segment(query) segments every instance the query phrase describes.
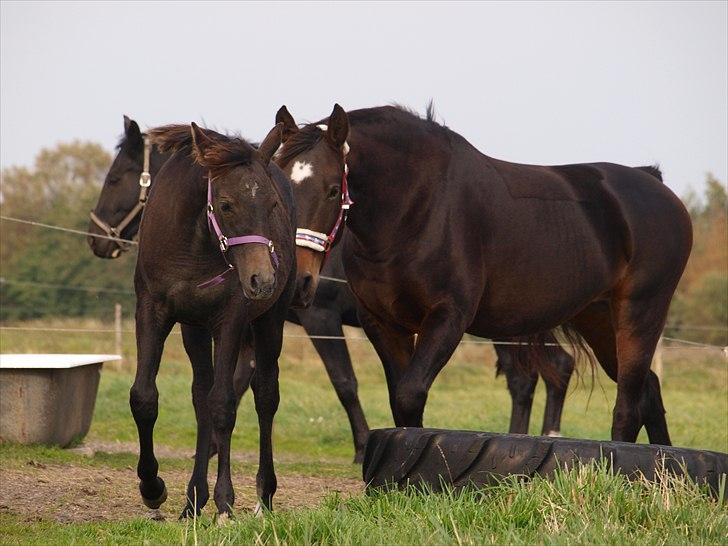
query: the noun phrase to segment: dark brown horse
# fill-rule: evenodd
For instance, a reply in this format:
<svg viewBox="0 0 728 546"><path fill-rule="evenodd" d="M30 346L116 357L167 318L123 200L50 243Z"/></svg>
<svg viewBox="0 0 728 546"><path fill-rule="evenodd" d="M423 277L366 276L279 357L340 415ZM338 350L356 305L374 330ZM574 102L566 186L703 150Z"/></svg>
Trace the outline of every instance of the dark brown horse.
<svg viewBox="0 0 728 546"><path fill-rule="evenodd" d="M652 443L670 444L658 380L649 368L667 313L669 304L693 244L690 219L680 200L652 172L608 163L555 166L522 165L486 157L454 131L396 107L370 108L347 113L337 105L329 119L300 129L280 110L285 142L277 160L291 176L299 209L298 222L310 231L326 233L337 220L346 164L353 207L349 213L343 259L349 283L358 301L361 323L381 358L388 383L392 411L396 426L420 426L429 388L465 332L494 339L538 334L567 323L586 341L609 376L618 383L612 426L612 439L634 442L643 424ZM308 285L315 285L319 255L301 261L299 249L299 286L309 275Z"/></svg>
<svg viewBox="0 0 728 546"><path fill-rule="evenodd" d="M147 506L158 507L166 498L166 488L159 475L153 448L153 427L156 420L158 395L155 382L164 342L176 321L208 335L188 349L201 352L193 361L193 400L197 422L197 440L195 466L189 483L183 517L199 512L209 498L207 479L208 453L213 429L218 441L218 472L214 498L219 514L230 515L235 498L230 475L230 440L236 413L233 378L242 339L254 345L256 365L253 387L260 430L260 460L256 487L261 505L270 509L276 487L271 440L273 417L278 405L278 358L281 349L283 322L294 289L295 269L292 226L295 215L287 177L269 160L281 141L280 125L273 129L257 151L243 140L204 130L194 126L169 126L153 130L150 136L163 152L174 153L156 176L139 231L139 252L135 278L137 300L136 323L138 361L136 377L130 393L130 406L139 431L140 455L137 469L142 497ZM214 366L210 358L209 336L215 341Z"/></svg>

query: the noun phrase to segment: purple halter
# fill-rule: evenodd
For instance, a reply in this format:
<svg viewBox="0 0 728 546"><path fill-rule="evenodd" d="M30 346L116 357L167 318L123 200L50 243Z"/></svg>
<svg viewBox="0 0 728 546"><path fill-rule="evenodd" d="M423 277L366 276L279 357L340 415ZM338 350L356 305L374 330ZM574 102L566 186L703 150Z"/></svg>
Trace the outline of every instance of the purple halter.
<svg viewBox="0 0 728 546"><path fill-rule="evenodd" d="M208 225L218 238L220 248L223 258L228 266L227 270L211 279L198 285L198 288L207 288L221 284L225 280L224 276L235 268L227 259L226 252L229 247L244 244L262 244L268 246L272 263L275 269L280 264L272 241L260 235L250 235L227 238L223 233L215 216L212 201L212 190L211 186L213 178L208 174L207 207L207 211Z"/></svg>

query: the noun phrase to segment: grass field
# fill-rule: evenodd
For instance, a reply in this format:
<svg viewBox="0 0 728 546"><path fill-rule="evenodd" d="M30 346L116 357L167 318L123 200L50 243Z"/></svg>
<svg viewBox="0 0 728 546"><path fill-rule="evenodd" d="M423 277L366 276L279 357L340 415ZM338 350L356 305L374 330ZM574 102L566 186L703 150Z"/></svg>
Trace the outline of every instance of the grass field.
<svg viewBox="0 0 728 546"><path fill-rule="evenodd" d="M134 335L124 334L125 364L104 369L91 430L86 440L92 451L0 445L0 543L247 543L505 543L725 543L728 532L728 512L687 483L632 484L599 468L571 471L552 483L537 479L525 484L514 480L482 492L470 491L460 495L421 495L413 492L361 495L361 467L350 463L353 453L348 422L309 340L287 337L281 362L281 402L274 427L274 446L279 476L278 511L258 520L248 514L254 503L254 487L248 482L256 473L257 422L250 395L242 401L233 440L237 519L223 528L212 524L212 502L197 522L173 523L191 467L195 428L190 393L191 376L178 334L170 336L159 375L160 411L154 440L161 448L160 475L167 481L171 496L165 507L166 523L151 521L137 497L134 478L136 430L128 408L128 391L133 377ZM664 396L673 443L680 446L728 452L728 365L719 351L665 349ZM495 378L493 348L483 345L462 345L433 386L425 415L426 426L506 432L511 402L503 378ZM615 388L609 378L583 370L580 380L574 380L566 401L562 429L564 436L608 439ZM113 352L112 334L2 331L1 352ZM367 341L349 342L359 383L362 403L371 428L392 426L381 366ZM56 479L58 489L79 487L80 476L109 481L113 486L94 485L94 494L69 511L63 505L80 501L53 494ZM15 481L24 493L35 480L49 493L39 501L43 508L11 498L2 482ZM539 432L545 394L538 385L530 433ZM58 321L43 326L95 329L98 322ZM287 325L288 334L300 335L303 330ZM359 338L362 332L350 329L346 334Z"/></svg>

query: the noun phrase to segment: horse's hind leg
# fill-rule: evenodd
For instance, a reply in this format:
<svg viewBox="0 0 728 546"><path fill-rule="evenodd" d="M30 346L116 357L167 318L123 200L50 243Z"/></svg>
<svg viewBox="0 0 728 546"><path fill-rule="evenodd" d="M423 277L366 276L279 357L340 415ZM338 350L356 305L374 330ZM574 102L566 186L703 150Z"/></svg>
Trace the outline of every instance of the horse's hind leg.
<svg viewBox="0 0 728 546"><path fill-rule="evenodd" d="M353 437L355 451L354 462L359 463L363 462L364 449L369 431L368 425L358 397L358 385L345 340L329 339L312 339L313 344L322 360L337 395L348 416ZM313 309L298 315L302 325L310 336L328 336L343 337L343 332L340 313L332 311L322 312Z"/></svg>
<svg viewBox="0 0 728 546"><path fill-rule="evenodd" d="M547 398L541 435L560 436L561 417L569 382L575 366L574 358L561 347L557 345L557 341L553 334L547 334L545 342L553 345L546 347L549 360L554 366L554 375L546 374L543 377L546 387Z"/></svg>
<svg viewBox="0 0 728 546"><path fill-rule="evenodd" d="M194 469L187 488L187 499L185 507L181 514L180 519L199 514L209 499L209 488L207 479L208 465L208 451L211 446L211 437L212 429L207 401L207 397L213 382L212 349L212 339L210 333L206 330L183 325L181 327L184 347L191 361L193 374L192 397L197 425L197 437Z"/></svg>
<svg viewBox="0 0 728 546"><path fill-rule="evenodd" d="M158 462L155 457L153 446L153 430L158 414L158 391L156 387L156 380L165 340L174 324L164 312L158 309L142 294L138 297L136 313L137 353L137 367L135 379L130 391L130 406L138 431L140 450L137 472L140 481L139 488L144 504L150 508L156 509L167 499L166 483L158 476Z"/></svg>
<svg viewBox="0 0 728 546"><path fill-rule="evenodd" d="M636 310L631 302L623 302L620 306L612 305L614 312L607 301L602 301L590 305L571 321L577 331L587 342L607 374L618 383L618 393L613 415L612 439L634 442L644 421L651 443L670 445L658 381L649 369L654 351L666 315L666 305L662 304L662 318L655 318L656 308L646 314L644 301ZM621 326L615 331L614 324Z"/></svg>
<svg viewBox="0 0 728 546"><path fill-rule="evenodd" d="M618 365L617 382L618 388L613 417L612 436L614 440L635 442L642 424L646 425L651 443L671 445L661 398L659 383L650 368L655 349L665 323L670 297L662 297L658 295L650 298L622 298L613 302Z"/></svg>
<svg viewBox="0 0 728 546"><path fill-rule="evenodd" d="M512 345L500 345L496 342L494 346L497 356L496 368L498 374L503 373L506 377L508 389L511 397L512 405L509 433L527 434L528 430L535 388L538 380L538 373L534 370L527 372L515 364L521 347Z"/></svg>
<svg viewBox="0 0 728 546"><path fill-rule="evenodd" d="M671 442L665 417L666 411L662 402L661 391L659 380L656 374L650 370L648 373L640 404L640 409L643 422L647 432L650 444L671 445Z"/></svg>

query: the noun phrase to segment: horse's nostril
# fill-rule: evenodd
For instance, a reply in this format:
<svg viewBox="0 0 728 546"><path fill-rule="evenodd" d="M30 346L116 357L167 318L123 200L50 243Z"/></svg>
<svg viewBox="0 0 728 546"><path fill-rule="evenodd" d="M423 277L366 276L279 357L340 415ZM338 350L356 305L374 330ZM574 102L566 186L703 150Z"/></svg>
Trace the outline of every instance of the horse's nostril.
<svg viewBox="0 0 728 546"><path fill-rule="evenodd" d="M301 287L301 291L305 293L309 291L313 282L313 278L312 274L308 273L302 277Z"/></svg>
<svg viewBox="0 0 728 546"><path fill-rule="evenodd" d="M257 291L259 289L260 285L260 280L258 275L256 274L255 274L251 276L250 283L251 288L253 291Z"/></svg>

